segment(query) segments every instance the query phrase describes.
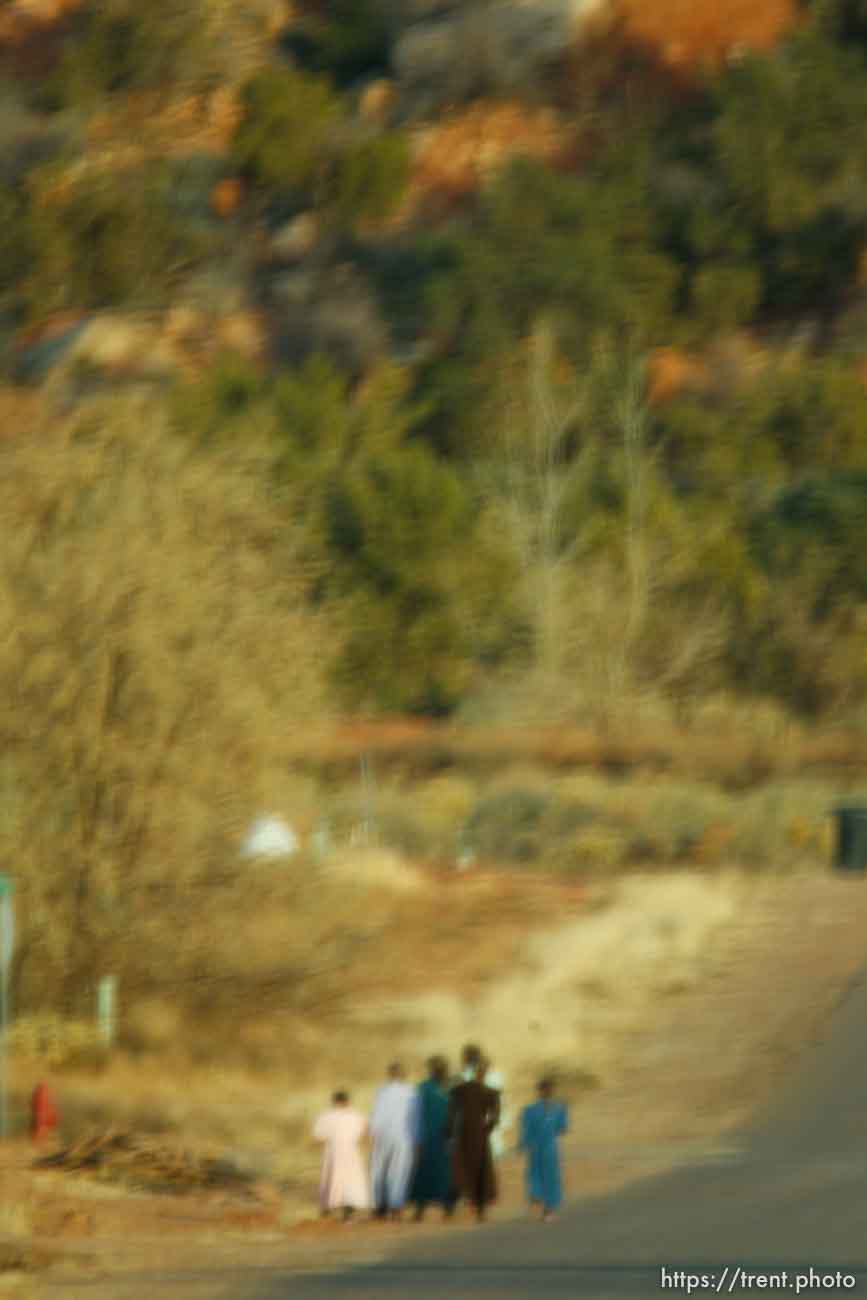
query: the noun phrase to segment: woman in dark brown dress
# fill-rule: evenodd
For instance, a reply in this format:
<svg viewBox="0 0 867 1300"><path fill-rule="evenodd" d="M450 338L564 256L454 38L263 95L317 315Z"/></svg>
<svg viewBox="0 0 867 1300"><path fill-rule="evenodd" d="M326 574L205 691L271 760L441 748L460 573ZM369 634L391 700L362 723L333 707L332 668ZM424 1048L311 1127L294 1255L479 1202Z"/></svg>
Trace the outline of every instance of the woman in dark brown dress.
<svg viewBox="0 0 867 1300"><path fill-rule="evenodd" d="M453 1174L457 1193L472 1204L480 1221L484 1219L486 1207L497 1199L496 1177L489 1136L498 1121L500 1105L499 1093L483 1084L488 1063L481 1059L477 1064L474 1078L453 1088L450 1098L447 1129L451 1142Z"/></svg>

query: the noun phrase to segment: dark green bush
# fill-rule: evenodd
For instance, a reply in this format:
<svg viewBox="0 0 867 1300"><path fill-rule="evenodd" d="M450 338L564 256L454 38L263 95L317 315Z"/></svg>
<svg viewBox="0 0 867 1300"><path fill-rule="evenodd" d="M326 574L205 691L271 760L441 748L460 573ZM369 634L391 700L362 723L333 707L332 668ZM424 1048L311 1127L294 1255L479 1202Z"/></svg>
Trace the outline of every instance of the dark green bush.
<svg viewBox="0 0 867 1300"><path fill-rule="evenodd" d="M861 127L867 108L867 70L861 57L809 30L796 36L773 58L751 56L729 70L719 83L717 116L711 132L715 159L744 216L764 230L778 233L795 230L833 208L864 212L867 201L867 159Z"/></svg>
<svg viewBox="0 0 867 1300"><path fill-rule="evenodd" d="M328 535L335 558L335 579L351 609L352 625L340 666L341 684L354 703L397 711L443 715L454 708L477 673L476 658L499 636L510 600L509 564L480 529L476 500L456 469L417 442L363 458L336 482L328 498Z"/></svg>
<svg viewBox="0 0 867 1300"><path fill-rule="evenodd" d="M544 842L542 831L543 822L551 800L538 790L516 787L484 797L469 817L462 833L462 840L480 857L507 862L538 862L542 855Z"/></svg>
<svg viewBox="0 0 867 1300"><path fill-rule="evenodd" d="M844 46L859 45L863 48L867 48L867 0L802 0L816 21L818 27L834 40Z"/></svg>
<svg viewBox="0 0 867 1300"><path fill-rule="evenodd" d="M177 428L185 434L205 443L218 441L236 434L240 422L249 417L266 402L266 388L261 375L252 364L236 354L230 353L217 359L201 378L179 385L172 395L172 414Z"/></svg>
<svg viewBox="0 0 867 1300"><path fill-rule="evenodd" d="M815 595L819 611L829 611L837 602L867 601L867 450L865 446L864 470L808 479L781 493L769 509L754 520L753 541L763 566L775 580L789 579L810 570L816 584Z"/></svg>
<svg viewBox="0 0 867 1300"><path fill-rule="evenodd" d="M93 173L69 180L54 169L42 170L34 180L28 225L33 264L27 279L27 299L35 315L69 306L96 308L164 302L181 275L216 251L215 241L172 213L172 175L161 163L115 173Z"/></svg>
<svg viewBox="0 0 867 1300"><path fill-rule="evenodd" d="M702 266L691 279L690 292L692 308L703 325L712 331L730 329L743 325L752 319L762 299L762 279L760 270L754 266L718 263Z"/></svg>
<svg viewBox="0 0 867 1300"><path fill-rule="evenodd" d="M308 197L315 197L319 180L330 156L336 128L343 118L344 109L328 78L299 71L270 67L261 71L246 84L243 94L244 116L234 137L232 152L237 163L248 172L254 181L266 189L296 191Z"/></svg>
<svg viewBox="0 0 867 1300"><path fill-rule="evenodd" d="M353 145L341 151L336 161L333 183L332 210L340 226L352 229L371 223L378 223L393 215L404 197L410 172L410 150L405 134L392 130Z"/></svg>
<svg viewBox="0 0 867 1300"><path fill-rule="evenodd" d="M340 86L350 85L361 77L385 74L389 69L389 36L388 27L381 9L369 0L329 0L324 20L291 30L283 42L284 48L304 67L314 72L327 73Z"/></svg>
<svg viewBox="0 0 867 1300"><path fill-rule="evenodd" d="M169 87L200 88L214 83L220 72L216 40L206 4L199 0L151 0L144 6L133 0L87 0L75 16L55 83L59 100L70 105L91 105L112 94Z"/></svg>
<svg viewBox="0 0 867 1300"><path fill-rule="evenodd" d="M8 302L11 296L17 296L32 256L32 238L25 192L19 186L0 184L0 302Z"/></svg>

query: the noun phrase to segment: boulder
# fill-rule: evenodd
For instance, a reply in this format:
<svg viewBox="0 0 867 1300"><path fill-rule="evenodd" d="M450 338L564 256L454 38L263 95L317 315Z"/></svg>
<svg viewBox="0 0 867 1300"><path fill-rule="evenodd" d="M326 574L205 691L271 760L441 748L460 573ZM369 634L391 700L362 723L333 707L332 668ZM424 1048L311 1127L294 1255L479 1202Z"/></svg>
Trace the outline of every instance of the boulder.
<svg viewBox="0 0 867 1300"><path fill-rule="evenodd" d="M249 298L249 266L247 261L249 249L238 241L233 254L221 260L212 260L186 278L178 296L182 293L184 302L194 307L209 318L246 309Z"/></svg>
<svg viewBox="0 0 867 1300"><path fill-rule="evenodd" d="M762 52L772 49L802 18L802 7L797 0L764 0L759 4L754 0L715 0L714 5L686 4L679 0L620 0L618 12L622 19L624 35L654 53L668 66L679 71L702 71L708 67L717 67L750 51Z"/></svg>
<svg viewBox="0 0 867 1300"><path fill-rule="evenodd" d="M347 369L357 374L363 373L388 349L388 335L375 296L363 275L351 268L338 266L323 272L306 268L274 277L269 286L269 295L272 306L273 328L278 350L284 360L294 363L317 351L328 353Z"/></svg>
<svg viewBox="0 0 867 1300"><path fill-rule="evenodd" d="M19 377L29 382L67 378L76 367L82 366L111 375L150 377L169 376L181 367L183 359L171 337L167 337L158 322L107 311L79 319L56 331L47 329L44 335L19 350L17 368Z"/></svg>
<svg viewBox="0 0 867 1300"><path fill-rule="evenodd" d="M692 353L673 347L659 347L652 352L647 362L647 394L649 403L653 406L662 405L685 393L696 393L706 388L709 377L707 365L703 359Z"/></svg>
<svg viewBox="0 0 867 1300"><path fill-rule="evenodd" d="M243 109L238 92L227 85L212 92L206 103L206 118L208 126L227 144L230 140L243 116Z"/></svg>
<svg viewBox="0 0 867 1300"><path fill-rule="evenodd" d="M119 371L172 371L176 363L170 345L155 324L118 313L105 313L93 317L79 331L67 351L66 360L69 364L82 363L99 369Z"/></svg>
<svg viewBox="0 0 867 1300"><path fill-rule="evenodd" d="M42 382L59 369L65 367L73 347L92 319L90 316L64 315L45 323L43 327L26 331L17 339L16 354L16 377L28 383Z"/></svg>
<svg viewBox="0 0 867 1300"><path fill-rule="evenodd" d="M277 39L293 20L294 14L294 7L290 0L275 0L275 3L269 5L264 16L265 30L269 39L273 40Z"/></svg>
<svg viewBox="0 0 867 1300"><path fill-rule="evenodd" d="M270 297L279 309L306 306L312 303L319 287L320 279L317 273L311 270L300 270L276 276L271 282L269 288Z"/></svg>
<svg viewBox="0 0 867 1300"><path fill-rule="evenodd" d="M398 96L394 82L386 78L381 78L369 83L360 96L359 111L362 118L366 121L381 125L385 125L390 121L396 107Z"/></svg>
<svg viewBox="0 0 867 1300"><path fill-rule="evenodd" d="M458 11L433 20L410 25L395 41L392 52L392 66L402 94L412 99L415 112L429 112L446 103L459 104L480 95L510 94L543 77L547 68L570 49L580 22L601 0L541 0L537 3L516 3L512 0L479 0Z"/></svg>
<svg viewBox="0 0 867 1300"><path fill-rule="evenodd" d="M244 838L241 848L241 856L246 859L265 858L284 858L293 856L299 850L300 842L295 832L281 817L274 815L263 815L255 819Z"/></svg>
<svg viewBox="0 0 867 1300"><path fill-rule="evenodd" d="M312 253L319 239L321 231L319 217L313 212L303 212L278 229L271 237L269 243L270 252L277 260L290 262L302 260Z"/></svg>
<svg viewBox="0 0 867 1300"><path fill-rule="evenodd" d="M216 324L215 337L217 345L221 348L236 352L252 362L264 359L268 349L268 335L262 318L255 312L248 310L234 313L219 318Z"/></svg>
<svg viewBox="0 0 867 1300"><path fill-rule="evenodd" d="M511 159L518 155L533 157L554 163L567 152L570 140L568 129L554 111L547 108L532 108L518 101L482 101L428 129L419 139L407 194L401 216L407 218L423 207L429 211L432 200L437 207L472 192L491 179Z"/></svg>
<svg viewBox="0 0 867 1300"><path fill-rule="evenodd" d="M379 0L379 7L395 31L417 23L452 15L466 7L466 0Z"/></svg>
<svg viewBox="0 0 867 1300"><path fill-rule="evenodd" d="M215 185L211 192L210 199L211 208L220 217L227 218L233 215L238 209L244 197L244 189L240 180L233 178L224 178Z"/></svg>
<svg viewBox="0 0 867 1300"><path fill-rule="evenodd" d="M468 82L469 78L459 54L462 19L446 19L417 25L410 28L395 42L392 52L392 68L403 92L428 97L435 97L438 86L445 101L450 98L449 90L456 79L452 71L452 65L457 58L459 69L465 72L459 80Z"/></svg>
<svg viewBox="0 0 867 1300"><path fill-rule="evenodd" d="M26 24L41 27L48 27L59 22L69 13L80 7L83 0L14 0L4 7L5 14L17 19Z"/></svg>
<svg viewBox="0 0 867 1300"><path fill-rule="evenodd" d="M163 327L163 334L165 338L176 342L183 343L198 339L205 334L208 326L207 318L203 312L195 307L187 304L176 304L170 308L166 315Z"/></svg>

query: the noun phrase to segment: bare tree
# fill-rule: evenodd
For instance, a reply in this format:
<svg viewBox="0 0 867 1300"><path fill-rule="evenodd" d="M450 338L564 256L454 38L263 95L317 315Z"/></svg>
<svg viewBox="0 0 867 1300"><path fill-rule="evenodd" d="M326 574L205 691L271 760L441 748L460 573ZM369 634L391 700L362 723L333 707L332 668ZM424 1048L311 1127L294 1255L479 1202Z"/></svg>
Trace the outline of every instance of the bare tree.
<svg viewBox="0 0 867 1300"><path fill-rule="evenodd" d="M657 466L663 446L651 441L642 362L600 351L580 374L558 350L555 326L540 318L512 365L499 435L494 439L495 461L485 472L485 489L496 501L507 543L518 558L524 611L530 635L530 672L523 674L519 692L536 710L579 713L607 721L646 697L678 696L719 654L724 642L724 623L716 596L684 597L696 549L675 500L664 490ZM604 463L607 477L619 484L620 507L615 513L594 498L594 474Z"/></svg>
<svg viewBox="0 0 867 1300"><path fill-rule="evenodd" d="M587 408L587 390L558 351L556 334L551 321L539 319L514 364L494 466L487 473L488 482L500 496L502 514L509 540L517 555L532 643L532 661L539 684L555 682L563 671L568 642L568 615L565 592L569 571L581 551L582 535L567 517L583 484L592 451L589 441L577 442L577 434Z"/></svg>
<svg viewBox="0 0 867 1300"><path fill-rule="evenodd" d="M307 600L312 575L290 513L276 504L267 487L268 451L252 439L230 453L202 454L171 430L154 400L133 397L95 403L78 414L17 431L0 449L0 664L7 689L0 730L5 760L0 841L4 862L20 879L23 931L20 952L22 990L32 998L61 994L68 1010L82 999L93 972L149 960L137 949L154 908L163 920L163 947L150 960L170 966L195 930L196 891L251 813L277 797L286 772L280 748L287 731L317 716L325 703L324 677L335 636Z"/></svg>
<svg viewBox="0 0 867 1300"><path fill-rule="evenodd" d="M622 387L614 402L614 425L620 443L624 500L623 545L625 597L622 622L610 644L608 676L610 694L615 698L623 698L630 687L636 649L646 629L651 592L650 571L648 561L648 481L654 456L647 442L647 414L643 376L640 365L633 361L626 365Z"/></svg>

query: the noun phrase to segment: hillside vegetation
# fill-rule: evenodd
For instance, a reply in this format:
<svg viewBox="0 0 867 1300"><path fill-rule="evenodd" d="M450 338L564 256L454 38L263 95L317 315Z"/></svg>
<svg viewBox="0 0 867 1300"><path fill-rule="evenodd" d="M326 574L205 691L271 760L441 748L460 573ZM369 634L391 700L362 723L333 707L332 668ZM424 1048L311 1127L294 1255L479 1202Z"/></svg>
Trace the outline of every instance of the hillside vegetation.
<svg viewBox="0 0 867 1300"><path fill-rule="evenodd" d="M177 995L192 1013L229 1004L249 954L234 919L246 907L292 916L290 931L250 969L248 991L299 1011L335 999L366 937L352 930L357 898L326 872L237 879L237 838L262 808L280 808L347 839L358 821L355 774L368 720L394 715L448 724L413 753L389 754L374 832L386 848L436 864L471 857L582 875L636 865L814 865L828 857L827 807L863 777L867 697L867 10L861 0L755 5L482 0L300 0L295 4L209 0L60 0L39 13L13 2L0 9L0 502L0 660L8 692L0 726L0 843L23 900L16 980L22 1007L82 1011L95 975L114 968L145 996ZM553 740L527 741L527 725L562 727Z"/></svg>

